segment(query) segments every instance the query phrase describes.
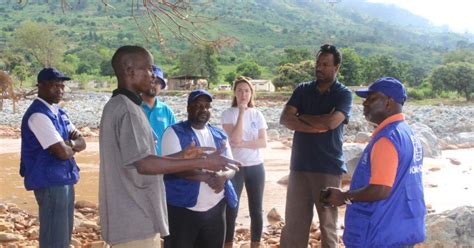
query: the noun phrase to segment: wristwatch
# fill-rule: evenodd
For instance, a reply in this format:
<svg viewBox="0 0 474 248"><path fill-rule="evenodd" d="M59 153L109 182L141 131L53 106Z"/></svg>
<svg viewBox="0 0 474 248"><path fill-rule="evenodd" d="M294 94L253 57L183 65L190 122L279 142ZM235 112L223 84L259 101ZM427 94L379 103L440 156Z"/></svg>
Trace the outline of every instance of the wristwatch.
<svg viewBox="0 0 474 248"><path fill-rule="evenodd" d="M347 197L347 195L349 191L347 191L344 195L344 203L347 205L351 205L352 203L351 199L349 198L351 197Z"/></svg>
<svg viewBox="0 0 474 248"><path fill-rule="evenodd" d="M65 143L72 148L76 145L75 144L74 140L69 140L66 142Z"/></svg>

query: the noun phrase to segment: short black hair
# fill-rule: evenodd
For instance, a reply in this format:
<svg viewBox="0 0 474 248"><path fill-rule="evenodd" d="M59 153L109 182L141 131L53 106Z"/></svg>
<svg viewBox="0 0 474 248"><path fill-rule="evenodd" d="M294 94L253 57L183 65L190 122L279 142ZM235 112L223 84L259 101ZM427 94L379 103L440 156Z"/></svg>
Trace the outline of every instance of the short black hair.
<svg viewBox="0 0 474 248"><path fill-rule="evenodd" d="M321 54L325 53L332 54L334 58L334 65L339 65L342 61L342 55L340 51L336 48L336 46L328 44L325 44L321 46L318 52L316 57L318 58L320 55Z"/></svg>
<svg viewBox="0 0 474 248"><path fill-rule="evenodd" d="M149 54L149 52L144 48L140 46L138 46L127 45L119 48L117 50L114 54L111 61L115 74L118 75L123 72L124 66L124 64L129 62L130 61L125 61L125 59L131 60L135 59L133 55L140 55Z"/></svg>

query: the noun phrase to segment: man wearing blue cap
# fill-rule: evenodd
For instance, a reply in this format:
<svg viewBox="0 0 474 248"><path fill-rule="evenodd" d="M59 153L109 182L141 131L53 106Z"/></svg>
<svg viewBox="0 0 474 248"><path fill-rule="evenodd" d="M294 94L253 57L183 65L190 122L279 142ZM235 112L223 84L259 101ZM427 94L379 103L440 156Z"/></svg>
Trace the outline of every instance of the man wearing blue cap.
<svg viewBox="0 0 474 248"><path fill-rule="evenodd" d="M157 66L153 64L153 72L155 76L155 80L153 82L150 86L150 90L142 93L141 95L143 102L141 105L147 117L156 137L155 137L157 141L156 146L157 155L161 155L161 141L162 135L165 129L176 122L173 112L169 106L163 102L158 99L158 95L160 91L166 87L166 83L164 79L162 70Z"/></svg>
<svg viewBox="0 0 474 248"><path fill-rule="evenodd" d="M74 185L79 181L79 170L73 156L86 148L86 144L80 133L71 122L66 112L57 105L62 98L64 91L64 82L71 79L55 68L43 68L37 76L38 96L27 110L23 117L21 127L21 135L22 139L21 152L20 174L24 179L24 183L27 190L33 190L39 207L40 233L39 237L40 247L69 247L74 220Z"/></svg>
<svg viewBox="0 0 474 248"><path fill-rule="evenodd" d="M423 152L421 143L404 119L402 112L402 107L407 97L405 89L401 82L394 78L384 77L377 80L366 89L356 91L357 95L366 99L363 103L364 115L368 121L377 125L370 141L363 153L352 178L351 185L349 191L343 192L338 188L328 188L329 195L325 202L336 207L347 203L343 240L346 247L412 247L416 244L425 241L425 218L426 212L423 189L422 175Z"/></svg>
<svg viewBox="0 0 474 248"><path fill-rule="evenodd" d="M224 244L225 228L225 210L227 204L234 209L237 205L237 197L230 179L236 174L232 170L213 172L202 170L196 170L192 172L164 176L165 182L168 211L170 234L165 240L165 248L181 248L186 247L209 248L222 248ZM179 152L191 144L199 146L215 147L219 151L223 152L226 157L232 157L227 137L221 129L209 124L212 95L204 90L200 89L192 91L189 95L187 108L188 120L168 127L163 135L162 146L163 155L173 154Z"/></svg>

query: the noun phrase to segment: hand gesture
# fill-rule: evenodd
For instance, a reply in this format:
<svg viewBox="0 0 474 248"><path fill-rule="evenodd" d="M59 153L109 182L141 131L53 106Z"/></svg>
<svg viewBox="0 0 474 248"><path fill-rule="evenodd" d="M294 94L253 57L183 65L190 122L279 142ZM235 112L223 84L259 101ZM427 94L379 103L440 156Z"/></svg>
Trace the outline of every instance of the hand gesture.
<svg viewBox="0 0 474 248"><path fill-rule="evenodd" d="M208 178L205 182L213 189L216 194L219 193L224 190L225 181L227 180L226 176L224 175L220 175L214 174Z"/></svg>
<svg viewBox="0 0 474 248"><path fill-rule="evenodd" d="M226 170L231 169L237 171L239 171L239 167L241 166L241 162L219 155L226 149L224 145L221 148L212 153L207 156L204 163L202 168L214 171Z"/></svg>
<svg viewBox="0 0 474 248"><path fill-rule="evenodd" d="M243 111L244 113L246 109L247 111L248 105L246 104L239 104L238 106L239 112L243 113Z"/></svg>
<svg viewBox="0 0 474 248"><path fill-rule="evenodd" d="M208 152L214 152L216 149L212 147L197 147L194 141L191 144L186 147L185 148L182 152L182 158L187 159L201 158L206 156Z"/></svg>
<svg viewBox="0 0 474 248"><path fill-rule="evenodd" d="M343 192L338 188L330 187L326 189L327 191L327 198L325 198L324 202L333 207L336 206L340 206L344 204L344 197Z"/></svg>

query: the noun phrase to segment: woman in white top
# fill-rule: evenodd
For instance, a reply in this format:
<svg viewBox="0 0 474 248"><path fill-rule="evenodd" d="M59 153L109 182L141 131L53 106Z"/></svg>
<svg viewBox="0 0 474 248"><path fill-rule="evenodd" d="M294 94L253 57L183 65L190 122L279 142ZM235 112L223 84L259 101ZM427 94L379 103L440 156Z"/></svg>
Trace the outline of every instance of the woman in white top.
<svg viewBox="0 0 474 248"><path fill-rule="evenodd" d="M242 77L238 77L234 82L233 88L234 94L232 103L232 107L223 112L221 121L223 128L229 137L230 146L235 159L242 162L242 166L239 172L231 179L239 198L239 200L244 184L247 192L248 198L249 209L251 220L251 247L259 247L263 227L262 206L265 177L265 173L263 163L263 150L266 146L266 134L267 124L261 112L254 107L254 89L248 78ZM226 232L225 247L232 247L235 228L235 222L238 212L238 208L228 208L226 212L227 226Z"/></svg>

